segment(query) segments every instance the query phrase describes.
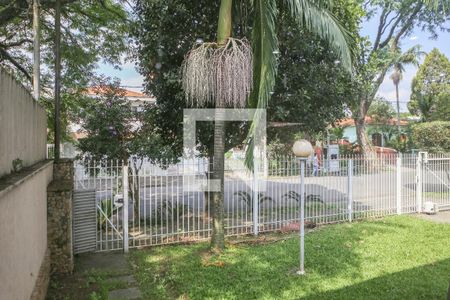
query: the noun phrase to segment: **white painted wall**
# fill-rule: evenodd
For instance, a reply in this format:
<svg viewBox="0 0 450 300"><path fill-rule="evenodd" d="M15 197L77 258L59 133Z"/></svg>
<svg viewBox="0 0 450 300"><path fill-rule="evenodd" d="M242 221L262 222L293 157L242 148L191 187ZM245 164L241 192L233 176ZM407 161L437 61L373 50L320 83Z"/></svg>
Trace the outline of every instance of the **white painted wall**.
<svg viewBox="0 0 450 300"><path fill-rule="evenodd" d="M0 68L0 177L10 173L12 169L12 161L18 158L22 160L24 166L30 166L46 158L46 143L47 127L46 114L44 108L37 103L26 89L9 74L4 70Z"/></svg>

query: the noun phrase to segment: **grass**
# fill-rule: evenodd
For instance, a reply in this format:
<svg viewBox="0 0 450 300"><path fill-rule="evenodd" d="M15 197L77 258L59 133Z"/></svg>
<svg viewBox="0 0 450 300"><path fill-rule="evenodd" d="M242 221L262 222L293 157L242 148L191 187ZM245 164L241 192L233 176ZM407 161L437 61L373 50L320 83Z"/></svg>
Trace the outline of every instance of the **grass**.
<svg viewBox="0 0 450 300"><path fill-rule="evenodd" d="M52 277L49 286L46 299L51 300L61 299L68 300L80 300L84 299L89 300L99 300L108 299L108 292L112 290L128 288L128 284L122 281L114 280L115 277L122 275L122 273L91 270L86 272L63 275L58 274Z"/></svg>
<svg viewBox="0 0 450 300"><path fill-rule="evenodd" d="M207 243L159 247L132 252L130 257L135 268L135 276L146 299L324 299L445 299L450 276L450 225L433 223L410 216L402 216L355 223L324 226L306 235L306 276L300 277L293 274L298 264L298 238L294 235L273 235L254 243L249 242L229 244L226 251L220 256L209 255ZM283 239L273 243L272 238Z"/></svg>
<svg viewBox="0 0 450 300"><path fill-rule="evenodd" d="M441 192L423 192L423 196L426 198L440 199L444 199L448 197L450 197L450 191L446 192L447 191L443 191Z"/></svg>

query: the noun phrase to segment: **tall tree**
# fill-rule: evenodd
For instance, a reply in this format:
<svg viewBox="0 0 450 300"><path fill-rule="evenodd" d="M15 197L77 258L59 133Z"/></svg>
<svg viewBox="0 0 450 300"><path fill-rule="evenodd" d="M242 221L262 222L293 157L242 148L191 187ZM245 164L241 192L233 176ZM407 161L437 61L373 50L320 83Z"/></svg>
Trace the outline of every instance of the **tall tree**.
<svg viewBox="0 0 450 300"><path fill-rule="evenodd" d="M110 63L115 67L119 67L124 56L128 53L131 44L128 37L132 20L125 0L61 0L61 60L62 64L61 85L61 126L62 139L65 140L65 124L76 115L78 95L96 74L95 70L100 62ZM32 1L26 0L12 0L10 1L0 1L0 66L11 71L24 86L32 90L33 48L34 35L32 25ZM40 0L41 74L41 101L47 109L49 124L49 140L53 141L54 119L54 113L53 88L55 75L54 60L54 36L55 0Z"/></svg>
<svg viewBox="0 0 450 300"><path fill-rule="evenodd" d="M359 54L355 66L355 76L357 84L357 101L359 105L353 109L353 116L355 119L358 142L365 154L373 153L370 141L367 136L365 126L365 117L370 106L377 93L380 86L389 70L394 64L394 60L390 52L390 43L397 44L412 33L414 29L420 29L429 32L434 39L440 30L446 30L446 23L449 19L448 0L406 0L402 1L382 0L380 1L371 1L367 7L369 19L377 17L377 32L373 43L363 39L360 44Z"/></svg>
<svg viewBox="0 0 450 300"><path fill-rule="evenodd" d="M390 77L391 81L392 80L396 90L396 99L397 121L397 128L399 136L401 132L400 127L400 111L399 88L399 84L403 77L403 73L405 69L405 65L411 64L415 66L419 65L419 58L422 53L419 46L415 46L404 53L401 52L401 48L397 45L393 44L391 47L393 58L393 71Z"/></svg>
<svg viewBox="0 0 450 300"><path fill-rule="evenodd" d="M294 135L300 130L311 134L321 131L331 123L346 116L345 111L353 104L351 76L344 70L336 53L328 44L306 29L299 26L286 7L287 3L281 2L279 15L276 20L276 26L279 43L278 70L272 97L273 101L269 102L267 117L269 123L295 123L300 125L281 128L274 126L268 128L268 143L272 139L281 138L283 142L291 143ZM184 57L194 41L213 40L216 36L217 13L220 3L216 1L181 1L169 2L159 1L139 1L136 8L137 22L133 31L137 40L136 59L139 63L139 72L144 76L147 92L155 96L157 104L153 109L147 111L148 116L146 122L151 122L154 129L165 135L164 142L180 155L182 146L182 127L183 115L182 110L188 106L185 102L178 71ZM353 36L357 37L363 10L354 1L338 0L333 7L333 12ZM251 39L251 9L249 1L234 1L233 35ZM212 156L213 128L209 122L198 122L197 144L202 155ZM247 124L227 122L226 150L242 143L247 132Z"/></svg>
<svg viewBox="0 0 450 300"><path fill-rule="evenodd" d="M410 103L408 103L408 107L411 113L416 115L420 115L424 121L439 120L445 120L449 118L445 112L450 110L450 61L445 55L435 48L426 56L424 61L420 66L412 82L411 88L412 90Z"/></svg>
<svg viewBox="0 0 450 300"><path fill-rule="evenodd" d="M203 43L193 48L186 57L183 67L183 85L188 101L199 101L200 106L206 103L214 103L215 107L223 108L227 105L234 107L242 107L246 105L247 94L253 86L253 90L249 102L249 107L266 109L275 84L276 67L276 55L278 51L278 43L275 26L275 19L277 15L277 9L275 1L269 0L257 0L252 3L254 23L252 34L253 60L249 51L250 47L245 40L231 38L233 9L232 0L222 0L220 5L217 38L217 43ZM312 1L289 1L287 7L299 25L317 34L322 38L328 41L343 61L344 65L350 66L351 62L345 31L330 12L327 5L319 5ZM214 192L212 202L213 210L213 228L211 242L211 250L219 252L224 249L223 188L224 181L223 168L224 158L225 128L222 121L217 120L222 116L217 115L214 124L214 149L213 178L220 181L220 191ZM261 116L257 113L250 128L250 139L246 162L247 166L252 166L254 162L255 135ZM253 61L253 79L251 75L251 65Z"/></svg>
<svg viewBox="0 0 450 300"><path fill-rule="evenodd" d="M40 94L40 5L39 0L33 0L33 36L34 40L33 47L33 94L36 100L39 100Z"/></svg>
<svg viewBox="0 0 450 300"><path fill-rule="evenodd" d="M55 31L54 42L55 68L54 66L55 72L54 97L54 120L55 124L54 129L54 157L56 162L58 162L60 158L60 150L61 128L60 112L61 90L61 30L61 0L56 0L55 9Z"/></svg>

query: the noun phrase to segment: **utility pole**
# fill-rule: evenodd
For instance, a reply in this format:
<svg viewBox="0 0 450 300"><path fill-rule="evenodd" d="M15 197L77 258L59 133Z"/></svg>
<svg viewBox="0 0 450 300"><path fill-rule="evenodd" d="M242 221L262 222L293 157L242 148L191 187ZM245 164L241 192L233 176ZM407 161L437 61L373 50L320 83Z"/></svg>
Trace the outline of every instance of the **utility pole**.
<svg viewBox="0 0 450 300"><path fill-rule="evenodd" d="M61 71L61 59L60 46L61 24L60 18L61 10L61 4L60 0L56 0L55 7L55 40L54 42L55 46L54 50L55 56L55 87L54 96L55 96L54 111L54 158L57 163L60 158L60 139L61 135L60 120L60 105Z"/></svg>
<svg viewBox="0 0 450 300"><path fill-rule="evenodd" d="M33 94L36 101L38 101L40 96L40 5L39 0L33 0L33 30L34 34L33 49Z"/></svg>

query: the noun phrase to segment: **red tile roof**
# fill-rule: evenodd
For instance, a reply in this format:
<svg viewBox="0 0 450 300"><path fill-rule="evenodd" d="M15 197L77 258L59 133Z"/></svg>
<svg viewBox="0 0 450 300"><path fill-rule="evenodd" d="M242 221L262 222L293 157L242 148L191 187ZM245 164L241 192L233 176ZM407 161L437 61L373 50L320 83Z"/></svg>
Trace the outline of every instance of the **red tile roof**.
<svg viewBox="0 0 450 300"><path fill-rule="evenodd" d="M92 87L89 87L87 90L87 94L90 95L96 95L106 93L106 89L108 89L104 86L96 86ZM124 96L129 97L140 97L144 98L151 97L142 93L129 90L120 88L122 89L119 90L124 93Z"/></svg>
<svg viewBox="0 0 450 300"><path fill-rule="evenodd" d="M345 118L335 123L336 127L342 127L355 126L355 123L353 118ZM380 123L375 122L371 117L367 116L365 118L365 123L371 125L379 125ZM389 119L387 122L388 125L396 125L397 119L395 118L391 118L393 119ZM400 120L400 125L403 126L408 125L408 121L404 120Z"/></svg>

